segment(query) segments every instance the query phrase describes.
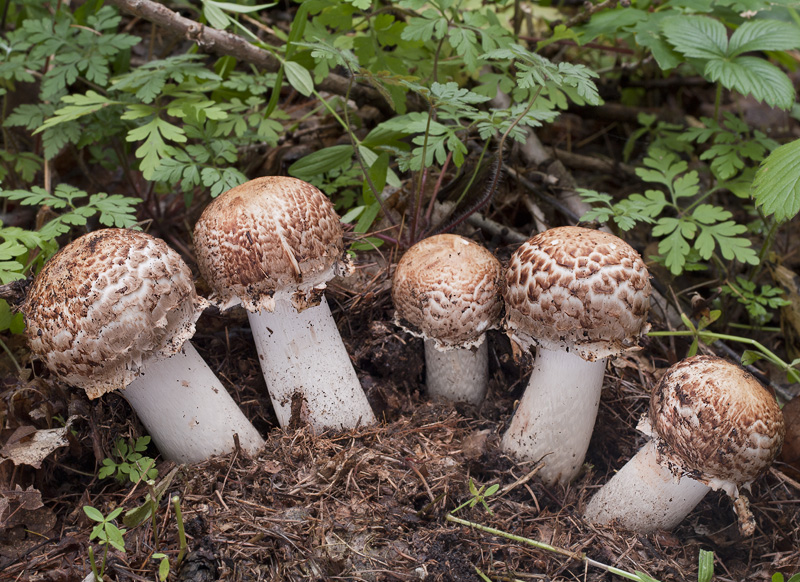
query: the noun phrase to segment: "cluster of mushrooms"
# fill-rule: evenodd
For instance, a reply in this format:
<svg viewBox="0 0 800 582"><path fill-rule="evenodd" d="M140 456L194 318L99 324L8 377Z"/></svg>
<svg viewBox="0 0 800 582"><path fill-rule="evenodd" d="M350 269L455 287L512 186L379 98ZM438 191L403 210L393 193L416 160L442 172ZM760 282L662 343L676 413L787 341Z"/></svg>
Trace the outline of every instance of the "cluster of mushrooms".
<svg viewBox="0 0 800 582"><path fill-rule="evenodd" d="M536 352L530 382L501 441L502 450L521 460L544 460L540 475L545 483L568 482L580 472L596 418L607 358L637 348L638 338L646 332L651 287L646 266L635 249L611 234L577 227L560 227L535 235L514 253L506 270L490 252L469 239L449 234L432 236L409 248L396 267L392 291L398 326L424 339L427 387L431 397L480 405L489 386L486 330L503 327L518 349ZM62 381L84 388L91 399L117 389L132 406L166 459L190 463L233 451L236 445L256 455L265 442L190 343L197 319L210 302L197 295L188 266L165 242L138 231L108 228L84 235L59 251L37 276L22 307L31 349ZM294 178L263 176L218 196L205 210L194 228L194 243L200 273L214 291L209 300L223 309L240 304L246 309L269 394L282 429L306 423L316 432L356 428L376 422L325 300L326 281L353 271L344 247L340 221L329 199L315 187ZM584 515L594 523L612 522L639 532L675 527L710 489L723 489L732 497L745 533L755 527L741 493L778 455L784 433L783 417L773 397L746 370L718 358L700 355L671 366L653 391L649 412L638 427L652 439L589 502Z"/></svg>

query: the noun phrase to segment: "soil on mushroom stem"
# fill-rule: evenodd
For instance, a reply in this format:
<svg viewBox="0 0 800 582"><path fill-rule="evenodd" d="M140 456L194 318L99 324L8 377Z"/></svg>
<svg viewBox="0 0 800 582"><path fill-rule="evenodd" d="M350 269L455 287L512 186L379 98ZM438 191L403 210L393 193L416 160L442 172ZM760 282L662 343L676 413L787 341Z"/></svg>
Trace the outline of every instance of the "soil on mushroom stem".
<svg viewBox="0 0 800 582"><path fill-rule="evenodd" d="M526 382L525 367L515 364L507 340L497 332L490 333L491 387L482 409L430 403L425 397L422 343L394 327L387 288L370 289L371 296L332 285L329 297L350 353L376 412L386 423L339 435L318 437L303 429L288 434L277 430L243 313L203 316L195 344L228 385L235 380L238 401L268 442L256 461L235 454L179 470L167 493L180 495L191 550L185 566L169 580L413 580L450 581L477 580L475 565L494 579L529 576L563 580L612 580L600 570L591 568L585 578L583 564L444 521L446 513L469 498L468 482L510 486L534 467L514 464L498 450L499 437ZM792 498L798 494L769 475L754 486L752 506L761 527L753 539L741 540L729 501L720 494L709 495L676 532L639 536L609 528L593 529L579 517L588 498L644 441L634 428L656 376L646 353L612 361L587 462L592 467L568 487L546 489L534 478L489 501L491 516L479 505L459 511L459 517L589 555L594 559L633 571L639 569L663 581L696 580L699 548L715 551L718 571L733 580L769 580L777 552L785 566L800 564L800 508ZM143 503L144 489L91 477L117 436L143 434L117 396L92 402L44 377L14 402L3 400L4 411L31 424L42 415L78 415L69 444L46 459L40 470L18 468L13 483L32 485L42 493L43 508L20 512L0 535L0 580L82 580L88 571L87 547L92 526L80 508L90 504L107 514L116 506L132 509ZM127 553L110 552L108 580L154 579L157 563L150 558L153 550L177 556L178 539L173 512L163 503L159 510L159 547L154 549L149 524L131 530L125 535ZM172 467L164 462L158 466L162 478ZM11 471L0 475L9 483Z"/></svg>

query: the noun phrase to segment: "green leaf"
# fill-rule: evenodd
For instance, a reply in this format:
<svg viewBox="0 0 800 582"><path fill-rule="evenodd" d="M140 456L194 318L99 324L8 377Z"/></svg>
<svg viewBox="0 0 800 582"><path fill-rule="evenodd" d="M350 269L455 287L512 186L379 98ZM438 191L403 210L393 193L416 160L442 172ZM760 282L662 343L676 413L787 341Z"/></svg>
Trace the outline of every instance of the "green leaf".
<svg viewBox="0 0 800 582"><path fill-rule="evenodd" d="M767 216L773 215L777 221L782 222L790 220L800 212L800 140L795 140L776 149L764 160L756 174L752 187L755 202Z"/></svg>
<svg viewBox="0 0 800 582"><path fill-rule="evenodd" d="M310 96L314 88L312 76L306 68L294 61L285 61L284 68L287 78L292 87L305 96Z"/></svg>
<svg viewBox="0 0 800 582"><path fill-rule="evenodd" d="M800 28L793 24L776 20L755 20L743 23L733 34L730 39L728 52L729 56L736 56L745 52L764 51L779 51L800 48Z"/></svg>
<svg viewBox="0 0 800 582"><path fill-rule="evenodd" d="M699 553L698 566L698 582L711 582L714 571L714 553L711 551L703 550L701 549Z"/></svg>
<svg viewBox="0 0 800 582"><path fill-rule="evenodd" d="M343 167L351 162L354 151L352 145L339 145L324 148L306 156L291 165L288 169L289 174L298 178L307 180L316 177L320 175Z"/></svg>
<svg viewBox="0 0 800 582"><path fill-rule="evenodd" d="M101 512L95 508L91 506L83 506L83 510L86 515L92 520L98 522L104 522L105 518Z"/></svg>
<svg viewBox="0 0 800 582"><path fill-rule="evenodd" d="M713 59L706 63L704 74L711 81L719 81L725 88L735 90L744 95L751 95L758 100L779 108L787 110L791 108L795 98L795 93L792 83L783 71L761 58L745 56L741 56L731 60Z"/></svg>
<svg viewBox="0 0 800 582"><path fill-rule="evenodd" d="M728 45L727 32L724 25L711 17L701 16L690 16L683 15L665 19L662 25L662 30L667 39L675 48L679 52L687 57L705 59L718 59L725 56Z"/></svg>

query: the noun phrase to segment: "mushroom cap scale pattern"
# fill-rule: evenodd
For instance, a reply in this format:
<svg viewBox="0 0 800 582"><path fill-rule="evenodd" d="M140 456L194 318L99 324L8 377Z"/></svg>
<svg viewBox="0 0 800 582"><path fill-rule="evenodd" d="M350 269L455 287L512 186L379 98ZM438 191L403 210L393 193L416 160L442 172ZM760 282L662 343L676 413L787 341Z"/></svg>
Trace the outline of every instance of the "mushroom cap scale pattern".
<svg viewBox="0 0 800 582"><path fill-rule="evenodd" d="M738 487L748 487L753 480L766 470L780 451L785 432L783 415L774 398L754 377L741 367L718 357L701 355L688 358L670 367L655 388L651 397L649 419L654 437L658 439L658 449L670 469L677 475L687 475L715 489L723 489L732 497L738 497Z"/></svg>
<svg viewBox="0 0 800 582"><path fill-rule="evenodd" d="M194 240L198 264L201 274L214 291L212 299L224 309L241 302L248 311L273 310L275 298L288 297L298 310L317 303L327 281L336 275L348 273L353 269L344 251L343 230L332 204L324 193L304 181L288 177L271 176L257 178L227 191L211 202L195 225Z"/></svg>
<svg viewBox="0 0 800 582"><path fill-rule="evenodd" d="M47 262L32 284L22 308L26 321L26 335L31 348L57 376L68 383L84 388L90 398L96 398L107 392L125 387L139 374L148 358L168 356L178 352L185 341L194 334L196 321L208 303L197 296L189 269L180 256L163 241L141 232L123 229L102 229L82 236L63 248Z"/></svg>
<svg viewBox="0 0 800 582"><path fill-rule="evenodd" d="M511 257L506 274L505 296L506 308L505 327L509 336L526 350L536 345L551 350L564 349L577 352L583 358L590 361L621 353L637 346L638 337L648 330L647 318L651 288L648 271L640 255L629 245L616 236L600 231L578 227L558 227L540 233L521 245Z"/></svg>
<svg viewBox="0 0 800 582"><path fill-rule="evenodd" d="M395 323L415 336L433 340L438 349L464 348L480 345L487 330L498 326L502 313L502 266L490 252L473 241L457 235L441 234L424 239L411 247L400 260L393 277L392 296L396 310Z"/></svg>

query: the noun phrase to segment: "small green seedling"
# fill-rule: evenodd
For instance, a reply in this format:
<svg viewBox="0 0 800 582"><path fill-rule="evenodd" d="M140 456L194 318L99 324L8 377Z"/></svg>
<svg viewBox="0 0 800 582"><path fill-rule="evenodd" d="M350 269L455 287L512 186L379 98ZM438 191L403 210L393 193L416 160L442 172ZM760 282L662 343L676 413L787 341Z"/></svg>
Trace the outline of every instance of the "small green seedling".
<svg viewBox="0 0 800 582"><path fill-rule="evenodd" d="M93 551L90 545L88 550L93 576L97 582L102 582L103 576L107 562L108 550L110 545L119 551L125 553L125 548L124 535L127 530L116 526L113 522L122 512L123 508L117 508L105 516L97 509L91 506L84 506L83 509L86 515L93 521L98 522L93 529L90 535L90 541L96 539L100 545L104 546L104 553L102 563L98 571Z"/></svg>
<svg viewBox="0 0 800 582"><path fill-rule="evenodd" d="M784 574L780 573L775 573L772 577L772 582L785 582ZM800 573L791 576L786 582L800 582Z"/></svg>
<svg viewBox="0 0 800 582"><path fill-rule="evenodd" d="M499 484L494 484L487 488L484 484L478 489L471 477L468 485L472 498L461 504L451 512L454 513L467 506L471 508L475 507L480 502L490 515L494 515L492 511L486 503L486 499L496 493L499 488Z"/></svg>
<svg viewBox="0 0 800 582"><path fill-rule="evenodd" d="M141 479L152 480L156 478L158 474L155 464L155 459L140 454L146 450L151 440L151 436L143 436L130 443L121 438L116 441L113 454L117 460L110 458L104 459L97 476L102 479L114 476L121 484L127 480L133 483L138 483Z"/></svg>

